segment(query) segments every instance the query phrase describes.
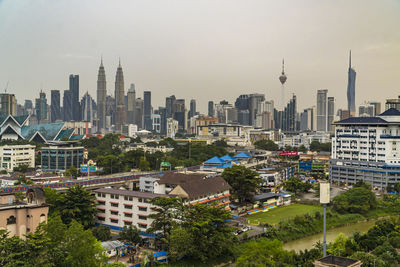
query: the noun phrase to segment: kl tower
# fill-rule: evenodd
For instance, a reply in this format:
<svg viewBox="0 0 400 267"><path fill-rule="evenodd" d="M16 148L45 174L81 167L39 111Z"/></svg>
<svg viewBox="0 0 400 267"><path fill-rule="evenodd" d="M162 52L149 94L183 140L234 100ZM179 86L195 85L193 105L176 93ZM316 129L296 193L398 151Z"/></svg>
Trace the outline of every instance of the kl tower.
<svg viewBox="0 0 400 267"><path fill-rule="evenodd" d="M281 99L282 111L284 110L285 102L285 89L284 85L287 79L287 77L284 70L284 58L282 61L282 72L280 76L279 75L279 79L281 83Z"/></svg>

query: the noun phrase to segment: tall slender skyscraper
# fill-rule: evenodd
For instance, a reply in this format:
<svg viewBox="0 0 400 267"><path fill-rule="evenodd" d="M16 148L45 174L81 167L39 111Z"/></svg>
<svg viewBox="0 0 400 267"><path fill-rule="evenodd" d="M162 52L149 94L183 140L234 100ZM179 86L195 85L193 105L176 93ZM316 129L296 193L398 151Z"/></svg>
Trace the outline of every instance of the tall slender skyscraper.
<svg viewBox="0 0 400 267"><path fill-rule="evenodd" d="M40 97L36 99L35 106L38 123L46 123L47 121L47 100L46 95L41 89L40 93Z"/></svg>
<svg viewBox="0 0 400 267"><path fill-rule="evenodd" d="M196 100L194 99L193 98L190 102L189 118L194 117L196 114Z"/></svg>
<svg viewBox="0 0 400 267"><path fill-rule="evenodd" d="M317 95L317 131L323 131L323 132L327 131L327 96L328 90L324 89L326 90L318 90Z"/></svg>
<svg viewBox="0 0 400 267"><path fill-rule="evenodd" d="M51 116L50 118L51 122L55 122L56 120L61 119L61 115L60 96L60 91L58 90L51 90Z"/></svg>
<svg viewBox="0 0 400 267"><path fill-rule="evenodd" d="M350 49L349 61L348 78L347 95L348 105L348 109L351 115L351 116L355 116L356 109L355 102L355 88L356 74L355 70L351 67L351 51Z"/></svg>
<svg viewBox="0 0 400 267"><path fill-rule="evenodd" d="M72 104L73 112L72 110L73 116L73 120L78 121L82 120L81 119L80 105L79 96L79 75L75 75L71 74L69 77L69 89L72 93Z"/></svg>
<svg viewBox="0 0 400 267"><path fill-rule="evenodd" d="M118 132L122 132L122 125L126 123L126 116L124 86L124 79L123 72L120 61L119 60L119 65L117 69L115 81L115 123L116 131Z"/></svg>
<svg viewBox="0 0 400 267"><path fill-rule="evenodd" d="M73 116L72 97L72 93L70 90L66 90L64 91L63 102L63 120L65 121L69 121L73 120Z"/></svg>
<svg viewBox="0 0 400 267"><path fill-rule="evenodd" d="M106 79L105 70L103 65L103 61L101 58L101 64L99 68L98 74L97 87L97 109L98 125L99 123L98 128L99 132L101 132L101 130L106 128L106 92L107 94L106 87Z"/></svg>
<svg viewBox="0 0 400 267"><path fill-rule="evenodd" d="M209 101L208 104L208 116L213 117L214 115L214 103L213 101Z"/></svg>
<svg viewBox="0 0 400 267"><path fill-rule="evenodd" d="M151 131L152 129L152 121L151 116L152 112L151 97L151 91L144 91L144 99L143 97L144 103L144 125L146 130Z"/></svg>
<svg viewBox="0 0 400 267"><path fill-rule="evenodd" d="M3 93L1 94L0 95L0 114L5 116L10 115L16 115L16 102L15 95L13 94Z"/></svg>
<svg viewBox="0 0 400 267"><path fill-rule="evenodd" d="M335 98L333 97L328 97L327 110L327 131L331 132L332 130L332 124L334 119L335 111Z"/></svg>

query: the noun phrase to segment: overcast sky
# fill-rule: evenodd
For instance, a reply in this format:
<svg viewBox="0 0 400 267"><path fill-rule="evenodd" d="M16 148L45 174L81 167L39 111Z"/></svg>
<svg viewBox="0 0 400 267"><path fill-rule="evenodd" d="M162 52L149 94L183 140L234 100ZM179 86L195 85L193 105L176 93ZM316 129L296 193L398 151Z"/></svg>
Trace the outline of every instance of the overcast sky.
<svg viewBox="0 0 400 267"><path fill-rule="evenodd" d="M354 68L357 72L356 89L356 104L371 100L383 101L400 95L400 1L338 0L327 1L315 0L303 1L201 0L162 0L158 1L108 0L0 0L0 91L9 83L8 92L15 94L19 103L38 97L41 87L46 93L50 105L50 90L55 89L63 90L68 89L68 77L71 73L80 75L81 96L87 91L95 97L97 76L101 55L103 55L107 78L107 89L109 94L114 94L115 73L120 56L124 72L126 90L130 83L135 83L137 95L143 97L143 90L152 90L152 107L165 106L165 96L175 94L177 98L185 98L188 106L191 98L197 99L198 109L205 113L208 100L218 101L225 99L231 102L240 94L254 93L264 93L267 98L280 102L280 84L278 78L281 71L281 60L285 58L285 69L288 77L286 99L294 92L298 100L298 111L316 104L316 89L329 89L329 95L336 97L337 108L346 107L346 95L348 60L348 51L352 49Z"/></svg>

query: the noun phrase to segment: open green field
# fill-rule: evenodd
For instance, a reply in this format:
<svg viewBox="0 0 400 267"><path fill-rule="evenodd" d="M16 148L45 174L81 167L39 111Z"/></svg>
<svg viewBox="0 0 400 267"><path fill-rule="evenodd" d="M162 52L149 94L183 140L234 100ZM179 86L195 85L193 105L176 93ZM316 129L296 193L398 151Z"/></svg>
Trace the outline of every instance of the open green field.
<svg viewBox="0 0 400 267"><path fill-rule="evenodd" d="M313 213L317 211L323 212L323 207L315 205L297 204L293 204L288 206L280 207L270 210L266 212L260 212L256 214L247 216L247 217L251 224L267 223L270 224L278 224L282 220L284 220L295 217L297 215L302 215L308 213Z"/></svg>

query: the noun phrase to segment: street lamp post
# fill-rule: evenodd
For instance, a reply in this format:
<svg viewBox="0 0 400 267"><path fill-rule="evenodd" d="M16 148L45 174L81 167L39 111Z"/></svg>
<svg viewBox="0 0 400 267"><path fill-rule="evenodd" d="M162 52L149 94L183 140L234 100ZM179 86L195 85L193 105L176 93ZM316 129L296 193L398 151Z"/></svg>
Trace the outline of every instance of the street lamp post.
<svg viewBox="0 0 400 267"><path fill-rule="evenodd" d="M320 203L323 204L323 257L327 256L326 255L326 245L327 247L326 240L326 209L327 205L330 201L330 186L329 182L321 182L320 185Z"/></svg>

